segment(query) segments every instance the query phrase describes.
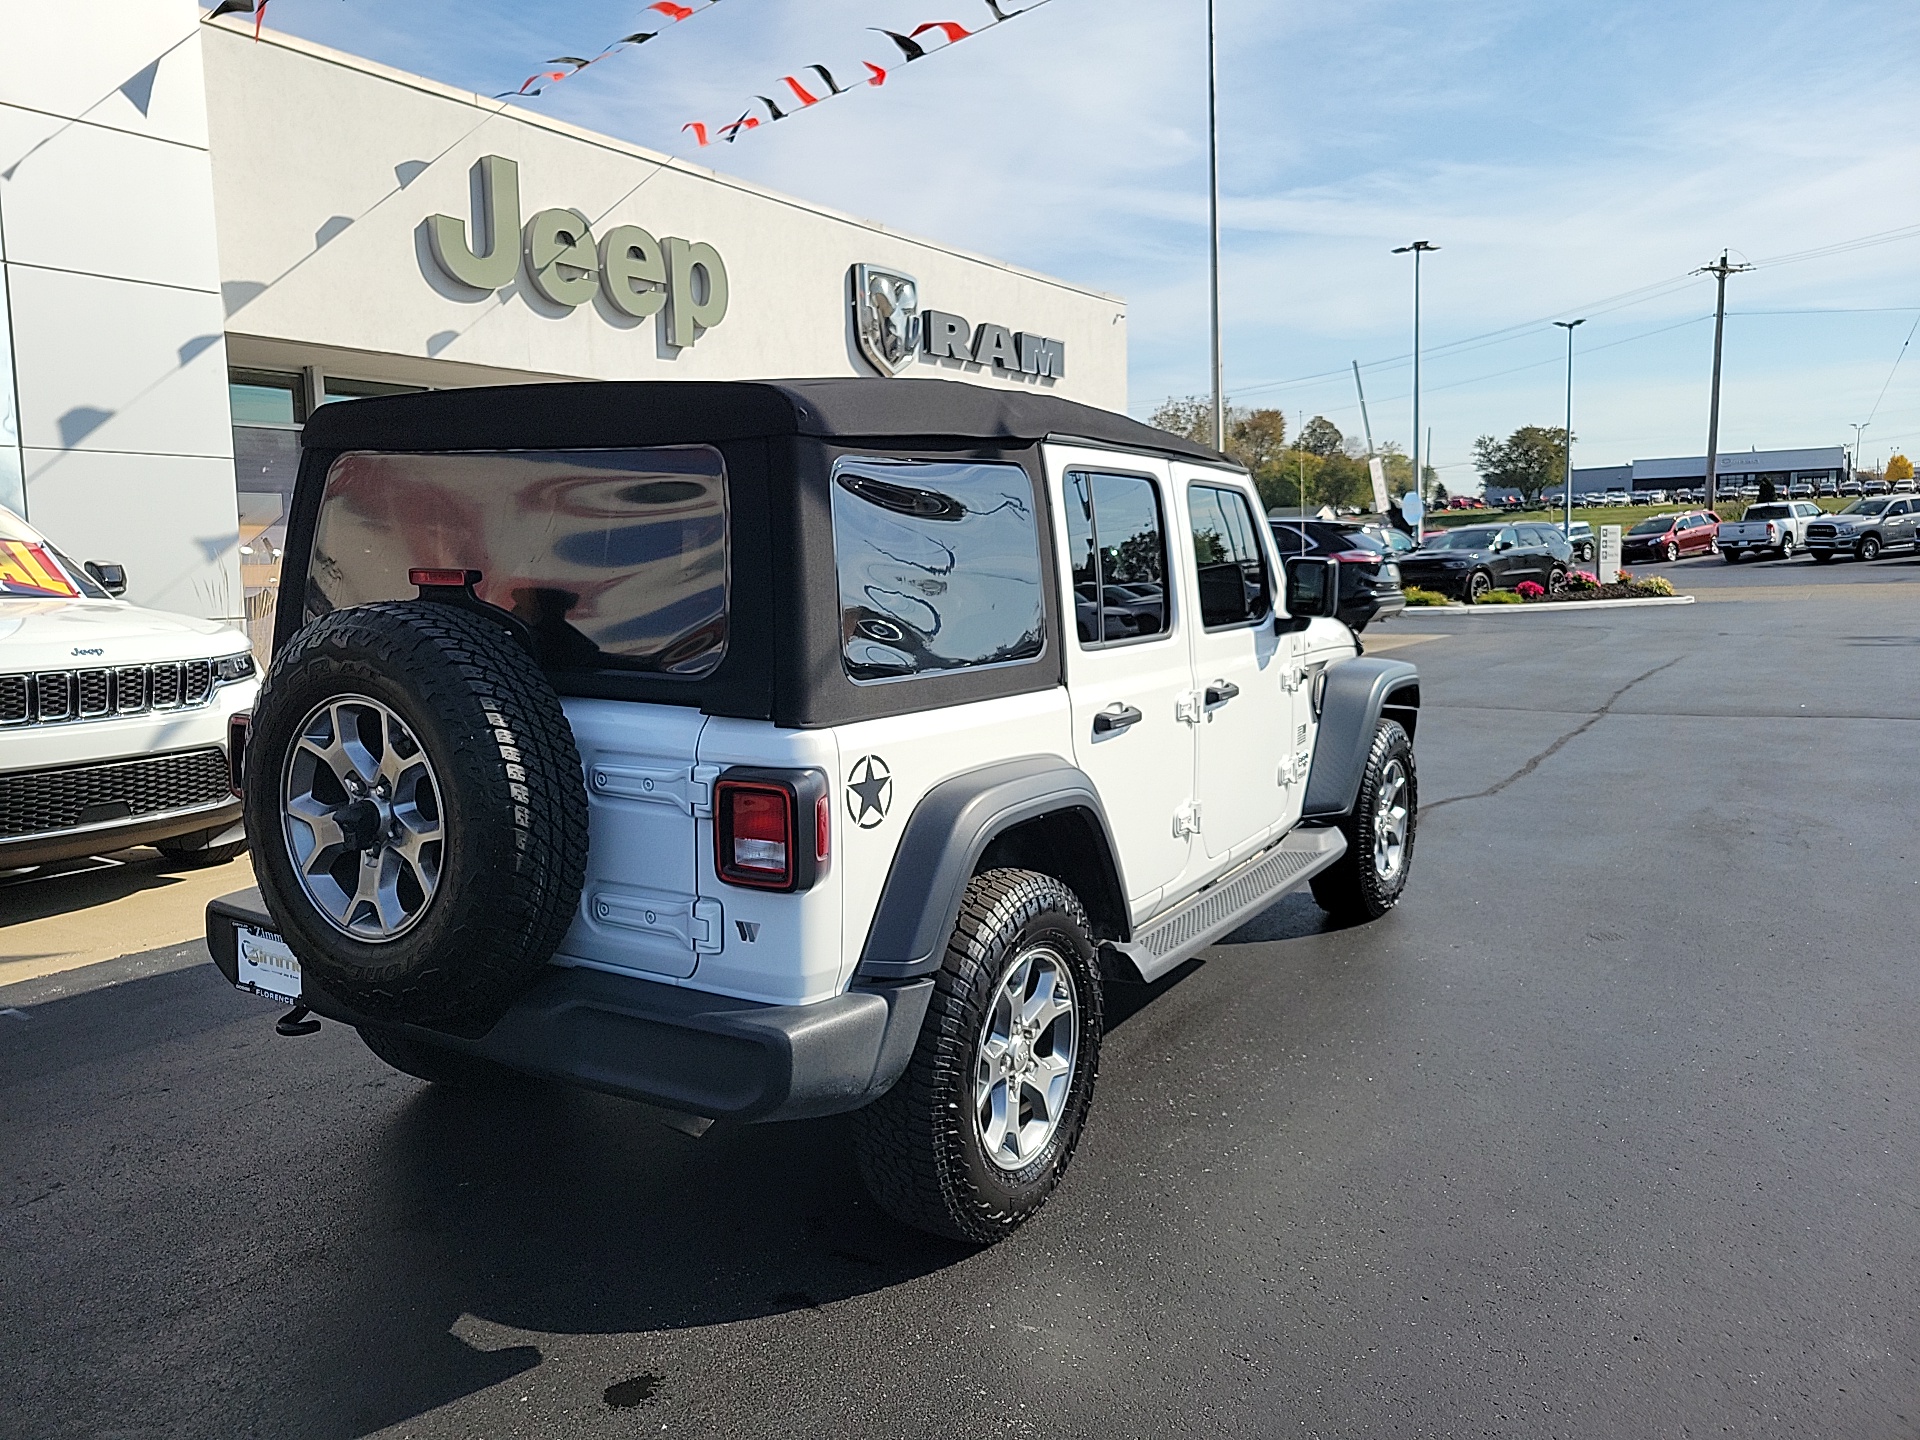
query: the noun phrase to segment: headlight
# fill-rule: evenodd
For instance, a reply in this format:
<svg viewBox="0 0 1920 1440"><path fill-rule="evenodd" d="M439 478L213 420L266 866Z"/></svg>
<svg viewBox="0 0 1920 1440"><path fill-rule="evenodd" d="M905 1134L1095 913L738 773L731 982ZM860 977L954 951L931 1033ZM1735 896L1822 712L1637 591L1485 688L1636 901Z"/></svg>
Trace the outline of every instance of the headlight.
<svg viewBox="0 0 1920 1440"><path fill-rule="evenodd" d="M246 679L254 675L257 670L252 652L247 651L234 655L218 658L213 661L213 674L217 683L230 683Z"/></svg>

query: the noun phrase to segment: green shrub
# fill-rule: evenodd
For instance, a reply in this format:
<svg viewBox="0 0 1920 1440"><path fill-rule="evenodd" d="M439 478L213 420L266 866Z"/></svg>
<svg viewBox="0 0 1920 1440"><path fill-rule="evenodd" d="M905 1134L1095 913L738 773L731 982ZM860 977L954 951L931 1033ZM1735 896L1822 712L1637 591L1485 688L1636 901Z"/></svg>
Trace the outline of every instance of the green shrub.
<svg viewBox="0 0 1920 1440"><path fill-rule="evenodd" d="M1654 576L1635 580L1631 582L1632 589L1640 595L1651 597L1671 597L1676 593L1670 581L1664 577Z"/></svg>
<svg viewBox="0 0 1920 1440"><path fill-rule="evenodd" d="M1513 591L1494 589L1481 596L1476 603L1481 604L1521 604L1525 603L1524 597Z"/></svg>
<svg viewBox="0 0 1920 1440"><path fill-rule="evenodd" d="M1451 603L1446 596L1438 592L1416 586L1407 586L1404 592L1406 604L1410 606L1443 606Z"/></svg>

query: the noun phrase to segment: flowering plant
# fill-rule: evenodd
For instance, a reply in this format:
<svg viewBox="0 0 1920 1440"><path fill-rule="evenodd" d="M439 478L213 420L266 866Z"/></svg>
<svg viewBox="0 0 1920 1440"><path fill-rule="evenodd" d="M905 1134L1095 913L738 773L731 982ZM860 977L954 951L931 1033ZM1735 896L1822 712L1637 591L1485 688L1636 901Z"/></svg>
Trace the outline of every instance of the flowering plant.
<svg viewBox="0 0 1920 1440"><path fill-rule="evenodd" d="M1538 600L1546 594L1545 588L1536 582L1530 581L1522 581L1516 587L1517 592L1524 600Z"/></svg>
<svg viewBox="0 0 1920 1440"><path fill-rule="evenodd" d="M1586 591L1599 589L1601 584L1594 573L1583 571L1574 571L1567 576L1566 587L1569 591Z"/></svg>

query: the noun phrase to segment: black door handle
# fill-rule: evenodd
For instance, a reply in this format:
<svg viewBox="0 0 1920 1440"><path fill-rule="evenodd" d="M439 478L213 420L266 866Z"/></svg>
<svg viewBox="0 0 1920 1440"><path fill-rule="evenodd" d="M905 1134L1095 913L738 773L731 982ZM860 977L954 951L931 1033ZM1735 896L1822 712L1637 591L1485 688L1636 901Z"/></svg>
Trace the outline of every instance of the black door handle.
<svg viewBox="0 0 1920 1440"><path fill-rule="evenodd" d="M1205 691L1205 703L1210 707L1223 704L1240 694L1240 688L1231 681L1219 681L1208 686Z"/></svg>
<svg viewBox="0 0 1920 1440"><path fill-rule="evenodd" d="M1142 720L1143 714L1138 708L1127 705L1121 705L1114 708L1097 712L1093 721L1093 732L1096 736L1123 731Z"/></svg>

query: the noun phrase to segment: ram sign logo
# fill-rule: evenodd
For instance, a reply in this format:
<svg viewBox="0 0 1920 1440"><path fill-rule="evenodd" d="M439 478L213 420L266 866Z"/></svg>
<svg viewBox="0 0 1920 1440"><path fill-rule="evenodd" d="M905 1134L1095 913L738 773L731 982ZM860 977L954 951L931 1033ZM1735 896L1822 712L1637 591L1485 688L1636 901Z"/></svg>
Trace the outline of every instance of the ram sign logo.
<svg viewBox="0 0 1920 1440"><path fill-rule="evenodd" d="M902 375L919 356L935 361L952 359L1015 376L1057 380L1065 376L1065 342L986 321L974 327L963 316L921 306L919 286L914 277L873 265L854 265L851 274L854 331L861 353L881 375Z"/></svg>

